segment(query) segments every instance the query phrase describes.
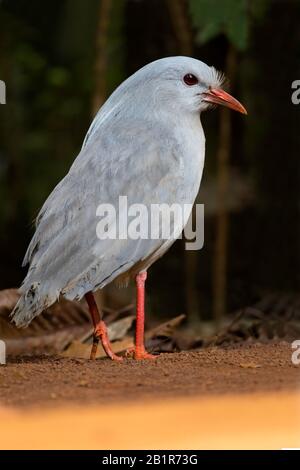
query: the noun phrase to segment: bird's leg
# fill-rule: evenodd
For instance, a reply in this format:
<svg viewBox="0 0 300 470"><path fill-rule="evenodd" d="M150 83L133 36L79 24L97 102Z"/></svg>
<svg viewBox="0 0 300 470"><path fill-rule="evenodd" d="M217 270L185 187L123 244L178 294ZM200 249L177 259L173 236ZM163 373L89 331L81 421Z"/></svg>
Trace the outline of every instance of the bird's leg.
<svg viewBox="0 0 300 470"><path fill-rule="evenodd" d="M157 357L151 354L150 354L145 350L144 341L144 332L145 310L145 282L147 278L147 272L145 271L138 274L135 279L136 285L136 325L135 348L134 355L135 359L152 359Z"/></svg>
<svg viewBox="0 0 300 470"><path fill-rule="evenodd" d="M96 357L97 349L99 341L100 340L103 348L108 357L109 357L113 360L120 361L123 359L116 355L112 350L110 342L108 337L106 324L101 317L96 303L92 292L88 292L85 296L93 322L94 328L93 344L91 352L90 359L94 360Z"/></svg>

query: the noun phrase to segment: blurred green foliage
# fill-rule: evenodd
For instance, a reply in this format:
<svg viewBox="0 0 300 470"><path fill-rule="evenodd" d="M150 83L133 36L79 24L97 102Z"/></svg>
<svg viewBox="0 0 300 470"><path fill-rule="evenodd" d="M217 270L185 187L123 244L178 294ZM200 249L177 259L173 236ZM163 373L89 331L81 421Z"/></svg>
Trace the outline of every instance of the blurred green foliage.
<svg viewBox="0 0 300 470"><path fill-rule="evenodd" d="M198 31L196 39L199 43L204 43L213 39L220 34L224 34L233 45L240 51L245 51L249 44L249 38L250 34L251 22L263 18L267 10L270 0L202 0L189 0L190 11L192 20L194 25Z"/></svg>

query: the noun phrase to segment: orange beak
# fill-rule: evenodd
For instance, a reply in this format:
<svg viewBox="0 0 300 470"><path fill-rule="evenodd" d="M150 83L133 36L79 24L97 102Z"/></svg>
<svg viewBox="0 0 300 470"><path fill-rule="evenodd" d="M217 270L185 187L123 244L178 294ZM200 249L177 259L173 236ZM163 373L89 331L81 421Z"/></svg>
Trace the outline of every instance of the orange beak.
<svg viewBox="0 0 300 470"><path fill-rule="evenodd" d="M203 93L203 100L209 103L215 104L222 105L231 109L247 115L247 112L244 106L237 100L229 94L223 90L222 89L214 88L210 88L209 92Z"/></svg>

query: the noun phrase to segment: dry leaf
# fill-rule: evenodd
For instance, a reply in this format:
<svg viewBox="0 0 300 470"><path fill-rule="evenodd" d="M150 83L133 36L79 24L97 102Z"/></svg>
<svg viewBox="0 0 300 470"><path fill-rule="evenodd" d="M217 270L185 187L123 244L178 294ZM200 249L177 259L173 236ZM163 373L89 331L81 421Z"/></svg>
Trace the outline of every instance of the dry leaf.
<svg viewBox="0 0 300 470"><path fill-rule="evenodd" d="M3 316L9 314L12 310L16 304L19 299L20 295L17 289L7 289L0 291L0 316Z"/></svg>
<svg viewBox="0 0 300 470"><path fill-rule="evenodd" d="M179 326L185 318L186 316L182 314L166 322L159 325L152 329L147 332L146 331L145 337L146 339L153 338L159 336L172 336L173 333L175 328Z"/></svg>
<svg viewBox="0 0 300 470"><path fill-rule="evenodd" d="M115 341L123 338L131 327L135 316L131 315L116 321L112 323L107 326L108 334L110 341ZM92 343L94 329L90 328L88 332L79 339L82 343Z"/></svg>
<svg viewBox="0 0 300 470"><path fill-rule="evenodd" d="M76 340L72 342L71 343L66 350L61 353L61 356L66 357L74 357L78 358L89 359L90 357L91 349L91 345L82 343L80 341ZM100 343L98 349L97 353L97 357L98 357L105 354L101 345Z"/></svg>
<svg viewBox="0 0 300 470"><path fill-rule="evenodd" d="M258 364L251 362L247 363L240 363L239 366L243 368L248 368L252 369L261 368L262 366Z"/></svg>
<svg viewBox="0 0 300 470"><path fill-rule="evenodd" d="M90 358L91 348L91 344L82 343L79 341L73 341L67 349L60 354L64 357L68 357L88 359ZM118 354L125 351L133 346L133 339L129 337L125 337L124 339L111 343L112 349L114 353ZM96 358L101 358L106 357L106 354L102 347L100 341L97 350Z"/></svg>

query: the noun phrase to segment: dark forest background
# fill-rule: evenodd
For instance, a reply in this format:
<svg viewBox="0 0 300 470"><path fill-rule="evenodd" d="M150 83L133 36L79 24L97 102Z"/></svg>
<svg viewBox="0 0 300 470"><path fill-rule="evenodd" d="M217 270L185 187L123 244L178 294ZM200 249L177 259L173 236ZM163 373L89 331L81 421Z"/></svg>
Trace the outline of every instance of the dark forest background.
<svg viewBox="0 0 300 470"><path fill-rule="evenodd" d="M205 203L205 245L200 252L185 252L181 240L150 270L148 289L148 311L166 316L186 312L192 322L213 317L218 321L226 313L251 304L267 291L298 291L300 286L299 257L299 230L300 106L291 104L292 82L300 78L300 1L295 0L55 0L1 0L0 5L0 79L5 81L7 89L6 104L0 107L0 289L20 285L26 271L21 268L22 258L33 232L32 222L47 195L65 174L79 150L88 127L99 106L121 81L145 64L158 58L174 55L191 55L213 65L225 72L229 80L229 90L248 108L247 118L224 109L206 113L202 119L207 139L206 165L198 201ZM103 302L111 305L129 302L133 292L108 288Z"/></svg>

